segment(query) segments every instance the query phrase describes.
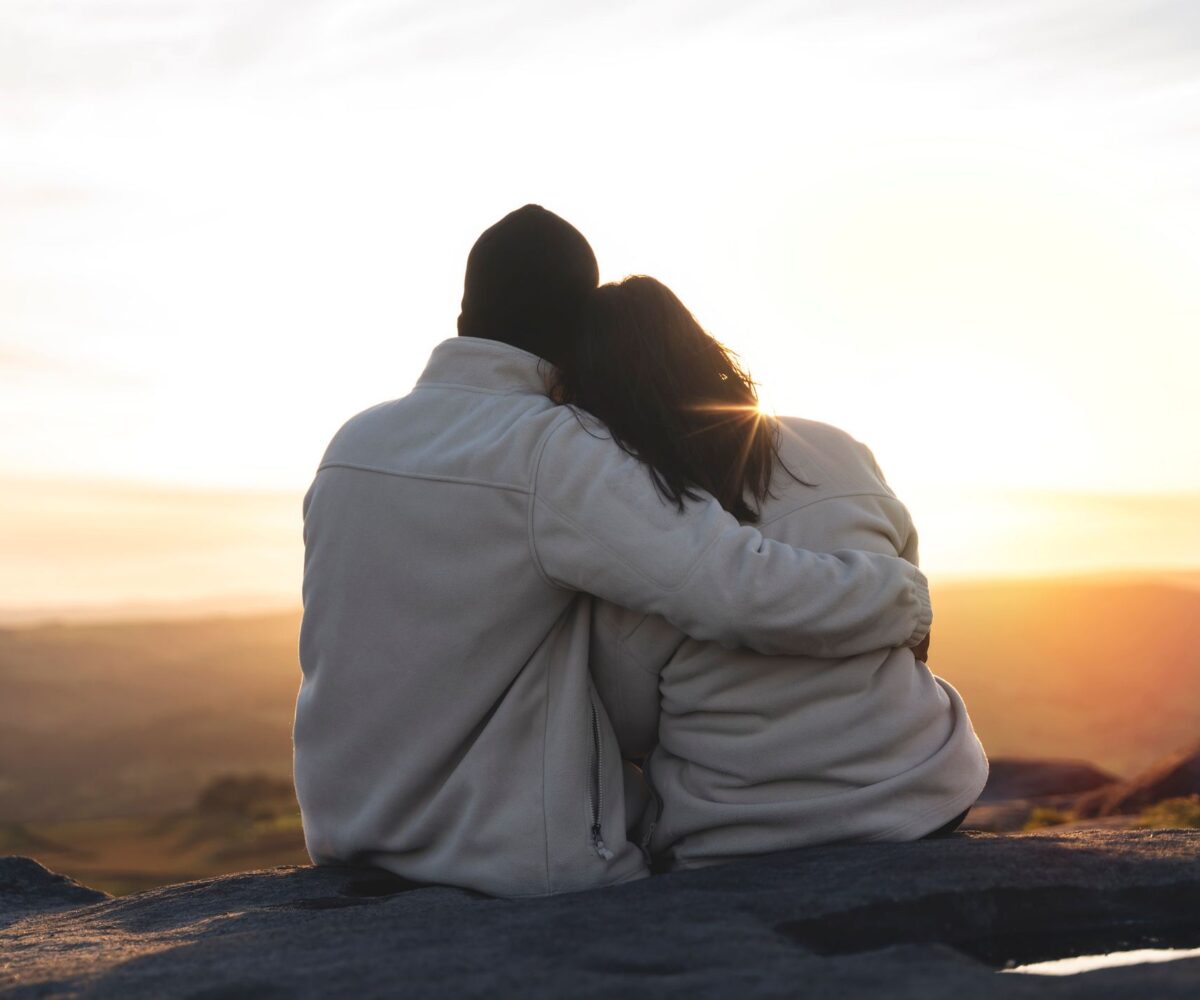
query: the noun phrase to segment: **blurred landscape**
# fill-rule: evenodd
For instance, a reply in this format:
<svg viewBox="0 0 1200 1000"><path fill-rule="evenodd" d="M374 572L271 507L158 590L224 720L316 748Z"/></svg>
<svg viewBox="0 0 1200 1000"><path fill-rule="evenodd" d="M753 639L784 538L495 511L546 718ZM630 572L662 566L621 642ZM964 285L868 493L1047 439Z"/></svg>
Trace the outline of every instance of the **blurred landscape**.
<svg viewBox="0 0 1200 1000"><path fill-rule="evenodd" d="M98 888L119 894L154 885L267 865L307 862L290 777L290 724L300 674L296 656L298 613L87 625L56 625L0 630L0 853L25 853ZM203 793L220 790L224 776L265 779L249 784L258 802L239 809L214 808Z"/></svg>
<svg viewBox="0 0 1200 1000"><path fill-rule="evenodd" d="M0 630L0 853L28 854L91 885L119 893L163 883L277 864L306 863L298 812L291 791L291 719L300 676L297 660L298 612L98 624L52 624ZM952 583L934 587L936 612L930 666L960 689L991 757L1078 759L1116 777L1130 777L1200 738L1200 588L1191 577L1132 580L1076 579ZM1060 811L1046 822L1070 819Z"/></svg>

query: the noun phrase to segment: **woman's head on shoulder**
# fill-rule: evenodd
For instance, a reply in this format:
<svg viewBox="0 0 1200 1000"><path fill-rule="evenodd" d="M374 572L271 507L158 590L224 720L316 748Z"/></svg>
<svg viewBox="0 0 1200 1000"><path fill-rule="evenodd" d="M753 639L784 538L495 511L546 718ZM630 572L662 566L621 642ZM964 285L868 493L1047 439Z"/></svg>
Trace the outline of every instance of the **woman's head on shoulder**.
<svg viewBox="0 0 1200 1000"><path fill-rule="evenodd" d="M582 310L573 351L560 363L556 393L558 400L580 407L603 421L620 447L647 463L662 495L681 506L700 489L712 494L728 510L745 523L757 520L757 506L767 497L776 457L777 427L760 412L755 384L730 350L709 334L668 286L649 276L637 275L598 287Z"/></svg>

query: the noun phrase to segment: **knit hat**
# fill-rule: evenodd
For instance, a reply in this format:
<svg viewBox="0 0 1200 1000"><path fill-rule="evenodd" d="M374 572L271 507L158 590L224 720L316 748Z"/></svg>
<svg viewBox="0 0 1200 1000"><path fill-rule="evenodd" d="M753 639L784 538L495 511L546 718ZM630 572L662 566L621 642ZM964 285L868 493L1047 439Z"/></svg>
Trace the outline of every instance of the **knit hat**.
<svg viewBox="0 0 1200 1000"><path fill-rule="evenodd" d="M562 356L573 335L573 326L582 306L598 284L598 267L594 253L583 235L563 219L538 205L529 204L506 215L482 234L471 249L467 263L461 313L458 319L459 335L486 338L508 343L553 361Z"/></svg>

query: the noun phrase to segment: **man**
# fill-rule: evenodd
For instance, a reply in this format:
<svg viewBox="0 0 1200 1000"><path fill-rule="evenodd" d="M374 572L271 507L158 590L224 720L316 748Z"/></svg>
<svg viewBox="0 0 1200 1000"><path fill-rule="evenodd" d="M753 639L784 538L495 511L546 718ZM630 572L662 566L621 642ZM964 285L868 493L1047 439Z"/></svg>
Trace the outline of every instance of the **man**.
<svg viewBox="0 0 1200 1000"><path fill-rule="evenodd" d="M615 737L588 675L591 594L666 619L688 635L769 653L821 652L832 656L921 641L932 617L924 577L904 560L855 552L818 555L775 542L736 522L715 500L690 504L682 514L661 500L643 465L547 396L546 372L568 348L575 316L599 280L595 256L581 234L557 216L531 204L505 217L481 236L468 257L459 335L438 345L412 393L354 416L333 438L305 500L304 616L299 647L303 676L295 720L295 776L309 853L315 863L372 863L414 880L452 884L504 896L540 895L621 882L647 874L641 851L626 839L621 764Z"/></svg>

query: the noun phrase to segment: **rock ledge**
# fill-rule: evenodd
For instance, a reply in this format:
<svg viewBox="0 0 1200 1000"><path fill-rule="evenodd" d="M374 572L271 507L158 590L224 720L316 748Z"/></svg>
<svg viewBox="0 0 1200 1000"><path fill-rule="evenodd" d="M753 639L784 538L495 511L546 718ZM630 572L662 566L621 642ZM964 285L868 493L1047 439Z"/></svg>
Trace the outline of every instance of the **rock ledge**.
<svg viewBox="0 0 1200 1000"><path fill-rule="evenodd" d="M27 858L0 858L0 989L17 996L327 996L331 994L437 996L616 996L634 990L660 996L846 996L1185 997L1200 996L1200 959L1100 971L1072 977L996 975L1005 964L1134 947L1200 946L1200 831L1080 831L1009 836L966 834L939 841L810 849L565 896L506 902L451 888L418 886L372 868L280 868L175 885L114 899L48 871Z"/></svg>

